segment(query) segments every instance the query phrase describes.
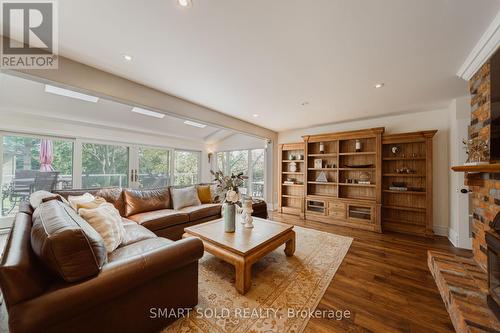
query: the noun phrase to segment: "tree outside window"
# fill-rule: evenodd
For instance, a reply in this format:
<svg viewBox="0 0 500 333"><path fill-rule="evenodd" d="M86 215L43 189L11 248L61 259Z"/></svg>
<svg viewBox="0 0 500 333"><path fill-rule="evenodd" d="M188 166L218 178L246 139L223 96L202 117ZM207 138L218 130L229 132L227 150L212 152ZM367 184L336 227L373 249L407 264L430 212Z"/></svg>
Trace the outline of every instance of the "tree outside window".
<svg viewBox="0 0 500 333"><path fill-rule="evenodd" d="M184 151L176 150L174 154L174 161L175 165L174 174L175 185L190 185L195 184L199 182L200 164L200 152L190 151Z"/></svg>

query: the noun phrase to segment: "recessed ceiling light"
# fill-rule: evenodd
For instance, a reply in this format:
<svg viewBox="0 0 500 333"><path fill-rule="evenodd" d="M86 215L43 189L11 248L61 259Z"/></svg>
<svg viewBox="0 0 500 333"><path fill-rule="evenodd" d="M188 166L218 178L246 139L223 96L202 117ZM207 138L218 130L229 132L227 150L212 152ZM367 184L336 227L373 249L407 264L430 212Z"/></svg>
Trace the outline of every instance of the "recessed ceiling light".
<svg viewBox="0 0 500 333"><path fill-rule="evenodd" d="M385 86L385 84L383 83L378 83L373 86L378 89L379 88L381 88Z"/></svg>
<svg viewBox="0 0 500 333"><path fill-rule="evenodd" d="M184 124L200 128L204 128L208 125L199 123L192 121L187 120L183 122L185 123Z"/></svg>
<svg viewBox="0 0 500 333"><path fill-rule="evenodd" d="M82 100L95 103L100 99L97 97L93 96L77 92L76 92L72 90L65 89L50 85L45 85L45 92L63 96Z"/></svg>
<svg viewBox="0 0 500 333"><path fill-rule="evenodd" d="M138 107L134 107L131 111L136 113L162 119L163 118L165 117L165 114L164 114L149 110L140 108Z"/></svg>
<svg viewBox="0 0 500 333"><path fill-rule="evenodd" d="M124 60L128 61L132 61L133 57L132 59L132 56L125 54L123 56Z"/></svg>
<svg viewBox="0 0 500 333"><path fill-rule="evenodd" d="M192 5L192 0L177 0L178 4L183 7L191 7Z"/></svg>
<svg viewBox="0 0 500 333"><path fill-rule="evenodd" d="M258 116L259 118L259 114L255 113L254 115L253 113L253 117L257 118Z"/></svg>

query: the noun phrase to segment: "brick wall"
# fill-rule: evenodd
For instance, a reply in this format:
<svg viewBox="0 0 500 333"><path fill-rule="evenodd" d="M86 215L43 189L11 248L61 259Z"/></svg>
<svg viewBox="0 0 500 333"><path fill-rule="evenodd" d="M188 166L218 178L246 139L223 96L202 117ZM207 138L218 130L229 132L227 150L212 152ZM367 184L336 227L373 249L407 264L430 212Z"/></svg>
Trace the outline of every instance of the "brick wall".
<svg viewBox="0 0 500 333"><path fill-rule="evenodd" d="M485 231L489 229L489 224L500 209L500 174L481 174L480 178L472 176L467 179L467 184L471 190L472 204L471 208L473 216L473 246L474 258L485 271L487 266L486 257L486 252ZM490 64L488 61L473 77L469 83L469 87L471 95L471 123L469 127L469 138L473 139L490 140L491 124Z"/></svg>

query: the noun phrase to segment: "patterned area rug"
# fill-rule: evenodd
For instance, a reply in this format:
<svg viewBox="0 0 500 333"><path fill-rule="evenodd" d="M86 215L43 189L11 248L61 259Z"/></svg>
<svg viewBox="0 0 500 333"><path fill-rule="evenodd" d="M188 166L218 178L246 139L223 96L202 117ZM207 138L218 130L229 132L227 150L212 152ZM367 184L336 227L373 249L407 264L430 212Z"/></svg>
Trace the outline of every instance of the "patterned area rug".
<svg viewBox="0 0 500 333"><path fill-rule="evenodd" d="M348 251L353 238L345 237L296 226L296 251L294 257L286 257L282 246L253 265L251 290L245 295L241 295L234 289L234 267L207 253L200 261L199 280L199 302L198 306L166 329L161 333L180 332L226 333L291 332L302 332L310 319L310 313L315 309Z"/></svg>

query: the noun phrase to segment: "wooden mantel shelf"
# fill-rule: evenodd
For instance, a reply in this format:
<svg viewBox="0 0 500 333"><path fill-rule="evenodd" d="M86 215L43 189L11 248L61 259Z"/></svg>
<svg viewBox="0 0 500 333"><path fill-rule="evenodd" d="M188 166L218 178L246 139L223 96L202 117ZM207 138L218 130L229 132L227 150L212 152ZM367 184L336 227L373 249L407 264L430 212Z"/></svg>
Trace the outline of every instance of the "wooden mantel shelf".
<svg viewBox="0 0 500 333"><path fill-rule="evenodd" d="M500 163L498 164L492 164L472 165L468 165L454 166L453 165L452 170L456 172L469 172L482 173L480 172L487 173L500 173Z"/></svg>

